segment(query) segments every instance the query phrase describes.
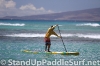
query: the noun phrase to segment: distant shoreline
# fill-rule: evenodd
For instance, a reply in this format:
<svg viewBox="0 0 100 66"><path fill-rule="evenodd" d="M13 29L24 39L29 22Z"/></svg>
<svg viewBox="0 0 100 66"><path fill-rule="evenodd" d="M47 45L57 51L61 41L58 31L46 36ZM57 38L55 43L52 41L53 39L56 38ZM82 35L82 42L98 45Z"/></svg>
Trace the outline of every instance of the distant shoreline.
<svg viewBox="0 0 100 66"><path fill-rule="evenodd" d="M9 16L1 17L0 20L45 20L58 21L75 21L73 22L80 21L92 22L96 21L94 22L100 21L100 8L94 8L92 9L81 10L75 11L64 12L58 13L45 14L37 15L23 16Z"/></svg>
<svg viewBox="0 0 100 66"><path fill-rule="evenodd" d="M0 19L1 20L10 20L8 21L12 20L10 21L15 20L28 21L63 21L76 22L100 22L100 21L96 21L94 20L95 21L91 20L92 21L84 20L30 20L22 19L24 20L20 19L11 19L13 20L9 19Z"/></svg>

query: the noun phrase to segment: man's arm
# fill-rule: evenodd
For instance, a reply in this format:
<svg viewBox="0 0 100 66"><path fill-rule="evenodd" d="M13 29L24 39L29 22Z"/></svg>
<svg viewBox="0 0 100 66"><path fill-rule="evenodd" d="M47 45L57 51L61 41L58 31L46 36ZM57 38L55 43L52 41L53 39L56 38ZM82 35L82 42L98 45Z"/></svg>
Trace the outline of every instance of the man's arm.
<svg viewBox="0 0 100 66"><path fill-rule="evenodd" d="M53 30L53 35L54 35L60 38L60 36L58 36Z"/></svg>

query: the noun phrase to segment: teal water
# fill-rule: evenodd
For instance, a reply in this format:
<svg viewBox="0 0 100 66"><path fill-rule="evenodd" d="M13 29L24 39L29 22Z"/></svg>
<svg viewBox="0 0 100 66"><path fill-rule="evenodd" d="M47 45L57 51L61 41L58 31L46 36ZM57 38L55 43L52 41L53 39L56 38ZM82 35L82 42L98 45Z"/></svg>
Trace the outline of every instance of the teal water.
<svg viewBox="0 0 100 66"><path fill-rule="evenodd" d="M58 65L47 63L42 64L40 63L42 62L38 63L42 65L39 66L41 66L76 66L81 66L83 65L87 66L87 64L88 61L91 61L92 63L88 65L89 66L99 66L100 64L100 29L100 22L78 22L60 21L42 21L32 20L34 21L26 20L0 20L0 65L2 65L2 61L2 60L6 60L6 64L6 66L7 66L13 62L11 61L9 62L10 59L17 61L25 61L29 61L29 59L34 60L34 64L35 62L35 60L40 61L44 60L49 61L55 61L55 60L59 61L60 59L65 61L69 61L65 64L58 64ZM78 52L81 54L78 56L70 55L72 56L56 54L55 55L51 54L34 54L24 53L20 51L23 50L30 50L35 51L44 52L45 43L44 42L44 37L46 30L52 25L56 25L54 24L58 24L60 28L61 34L63 38L64 43L66 47L67 51L72 52ZM63 52L65 51L61 39L58 38L54 36L52 36L51 39L51 51L59 51ZM77 64L77 61L82 61L85 60L84 64L83 63ZM59 32L56 26L55 32L59 35ZM16 61L16 65L14 66L23 66L24 65L18 64ZM11 66L13 66L15 65L13 63ZM34 66L38 66L38 65L33 65ZM5 62L5 61L3 61L4 64ZM30 66L32 66L32 65L31 63ZM93 63L94 62L95 60L95 63ZM25 66L27 66L26 64Z"/></svg>

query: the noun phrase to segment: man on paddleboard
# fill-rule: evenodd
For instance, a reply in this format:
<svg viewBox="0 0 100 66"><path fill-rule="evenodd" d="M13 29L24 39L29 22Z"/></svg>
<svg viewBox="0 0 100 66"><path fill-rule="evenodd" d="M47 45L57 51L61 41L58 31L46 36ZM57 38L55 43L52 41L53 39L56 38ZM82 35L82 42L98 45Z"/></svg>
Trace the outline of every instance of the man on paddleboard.
<svg viewBox="0 0 100 66"><path fill-rule="evenodd" d="M45 51L51 52L50 49L51 44L50 37L52 35L54 35L60 38L61 37L57 35L54 31L55 27L59 25L53 25L55 26L51 26L47 31L45 35L45 39L44 37L45 41Z"/></svg>

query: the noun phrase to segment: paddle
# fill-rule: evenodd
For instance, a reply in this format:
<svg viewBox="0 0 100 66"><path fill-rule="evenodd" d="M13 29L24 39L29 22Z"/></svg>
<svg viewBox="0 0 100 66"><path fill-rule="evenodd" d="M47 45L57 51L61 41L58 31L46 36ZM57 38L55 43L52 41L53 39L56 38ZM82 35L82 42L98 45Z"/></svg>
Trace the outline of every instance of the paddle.
<svg viewBox="0 0 100 66"><path fill-rule="evenodd" d="M61 38L62 42L66 52L67 52L64 42L62 38L60 30L58 25L57 24L58 28Z"/></svg>

